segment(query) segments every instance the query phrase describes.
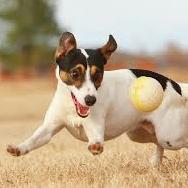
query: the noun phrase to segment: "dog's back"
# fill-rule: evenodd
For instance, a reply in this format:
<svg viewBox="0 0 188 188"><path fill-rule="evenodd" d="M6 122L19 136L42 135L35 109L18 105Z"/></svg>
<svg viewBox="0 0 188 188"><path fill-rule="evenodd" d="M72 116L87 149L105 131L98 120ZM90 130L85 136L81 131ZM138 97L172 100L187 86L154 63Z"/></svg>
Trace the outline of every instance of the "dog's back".
<svg viewBox="0 0 188 188"><path fill-rule="evenodd" d="M187 100L188 98L188 84L186 83L179 83L182 91L182 96L184 96Z"/></svg>

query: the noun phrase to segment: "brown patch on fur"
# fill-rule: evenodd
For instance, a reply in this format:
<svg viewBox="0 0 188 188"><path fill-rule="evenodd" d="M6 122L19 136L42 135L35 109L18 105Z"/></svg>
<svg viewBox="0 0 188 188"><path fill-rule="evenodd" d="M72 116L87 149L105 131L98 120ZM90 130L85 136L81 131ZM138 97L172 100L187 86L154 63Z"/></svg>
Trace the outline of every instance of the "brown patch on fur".
<svg viewBox="0 0 188 188"><path fill-rule="evenodd" d="M78 65L77 64L75 68L80 69L81 73L84 74L86 70L84 66L85 65L79 64Z"/></svg>
<svg viewBox="0 0 188 188"><path fill-rule="evenodd" d="M100 49L100 50L102 54L106 59L107 61L109 59L111 55L117 48L117 44L113 36L111 35L110 35L107 43L101 48Z"/></svg>
<svg viewBox="0 0 188 188"><path fill-rule="evenodd" d="M153 125L152 122L145 120L142 122L141 121L142 127L143 128L148 132L151 134L155 134L155 130Z"/></svg>
<svg viewBox="0 0 188 188"><path fill-rule="evenodd" d="M55 55L56 62L59 59L63 59L71 50L76 48L76 40L73 34L69 32L64 32L61 36L59 41L59 45L56 50Z"/></svg>
<svg viewBox="0 0 188 188"><path fill-rule="evenodd" d="M145 120L141 122L140 121L139 127L133 130L128 132L127 134L130 139L135 142L142 143L158 143L155 132L153 124L149 121Z"/></svg>
<svg viewBox="0 0 188 188"><path fill-rule="evenodd" d="M67 85L71 85L71 84L68 73L65 71L61 70L59 74L62 81L66 83Z"/></svg>
<svg viewBox="0 0 188 188"><path fill-rule="evenodd" d="M68 85L73 85L78 88L80 88L82 85L84 81L85 75L85 71L86 73L85 67L81 64L79 64L77 65L68 72L61 70L60 73L60 77L62 81ZM79 76L78 79L74 79L71 75L73 71L74 71L78 72Z"/></svg>
<svg viewBox="0 0 188 188"><path fill-rule="evenodd" d="M100 87L103 77L103 74L97 66L93 65L92 65L90 70L91 78L96 88Z"/></svg>
<svg viewBox="0 0 188 188"><path fill-rule="evenodd" d="M8 145L7 150L7 152L14 156L20 156L21 154L21 153L20 149L16 146L12 145Z"/></svg>
<svg viewBox="0 0 188 188"><path fill-rule="evenodd" d="M97 71L98 70L97 66L93 65L92 64L90 71L91 75L94 75Z"/></svg>
<svg viewBox="0 0 188 188"><path fill-rule="evenodd" d="M103 146L99 143L95 143L97 144L93 144L88 147L89 151L94 155L95 155L99 154L103 152Z"/></svg>

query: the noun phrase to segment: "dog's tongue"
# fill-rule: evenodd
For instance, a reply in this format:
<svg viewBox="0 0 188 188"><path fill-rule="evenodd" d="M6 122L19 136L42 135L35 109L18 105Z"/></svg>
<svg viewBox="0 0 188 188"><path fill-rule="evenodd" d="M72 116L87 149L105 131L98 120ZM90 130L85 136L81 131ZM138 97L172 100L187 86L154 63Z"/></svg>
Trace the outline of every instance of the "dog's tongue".
<svg viewBox="0 0 188 188"><path fill-rule="evenodd" d="M81 105L77 100L77 106L79 113L83 116L88 115L89 107L88 107Z"/></svg>

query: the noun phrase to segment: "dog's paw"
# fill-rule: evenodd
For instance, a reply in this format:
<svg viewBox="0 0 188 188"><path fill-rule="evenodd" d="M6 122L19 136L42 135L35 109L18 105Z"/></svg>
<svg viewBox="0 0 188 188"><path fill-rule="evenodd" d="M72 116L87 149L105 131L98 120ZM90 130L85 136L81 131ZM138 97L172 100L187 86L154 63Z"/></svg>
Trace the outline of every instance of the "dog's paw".
<svg viewBox="0 0 188 188"><path fill-rule="evenodd" d="M97 155L103 152L103 145L100 143L94 143L96 144L92 144L88 146L88 150L94 155Z"/></svg>
<svg viewBox="0 0 188 188"><path fill-rule="evenodd" d="M21 151L17 146L13 145L8 145L7 148L7 152L14 156L20 156L21 155Z"/></svg>

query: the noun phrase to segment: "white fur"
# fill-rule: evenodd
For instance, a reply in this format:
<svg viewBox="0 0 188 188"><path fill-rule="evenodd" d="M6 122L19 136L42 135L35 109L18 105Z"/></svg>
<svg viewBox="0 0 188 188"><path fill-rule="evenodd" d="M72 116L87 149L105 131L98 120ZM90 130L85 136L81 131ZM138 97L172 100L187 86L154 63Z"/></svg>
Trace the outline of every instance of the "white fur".
<svg viewBox="0 0 188 188"><path fill-rule="evenodd" d="M158 153L154 156L154 163L161 160L161 156L163 155L163 148L172 149L178 149L184 147L188 147L188 109L186 101L188 97L188 86L184 84L180 84L182 88L183 96L181 96L175 91L170 82L168 82L164 95L164 100L158 109L150 113L144 113L135 109L129 98L129 89L132 83L136 78L130 70L119 70L104 72L104 78L100 88L96 91L89 78L89 74L87 71L87 78L82 88L79 90L73 87L69 87L60 80L58 67L56 70L56 74L58 81L57 89L55 93L54 97L46 114L43 125L37 129L33 135L27 140L18 146L18 147L22 154L37 148L49 142L53 135L60 131L63 127L67 128L72 135L81 140L88 141L89 145L97 143L103 144L104 140L112 139L125 132L133 131L140 126L138 124L144 120L152 121L158 142L160 145L157 150ZM84 104L83 97L88 94L97 96L97 101L95 105L90 108L90 115L86 118L82 118L77 115L74 104L71 97L70 91L74 92L79 101ZM171 146L166 143L169 142Z"/></svg>
<svg viewBox="0 0 188 188"><path fill-rule="evenodd" d="M89 56L85 50L86 49L81 49L82 54L86 57L86 60Z"/></svg>

